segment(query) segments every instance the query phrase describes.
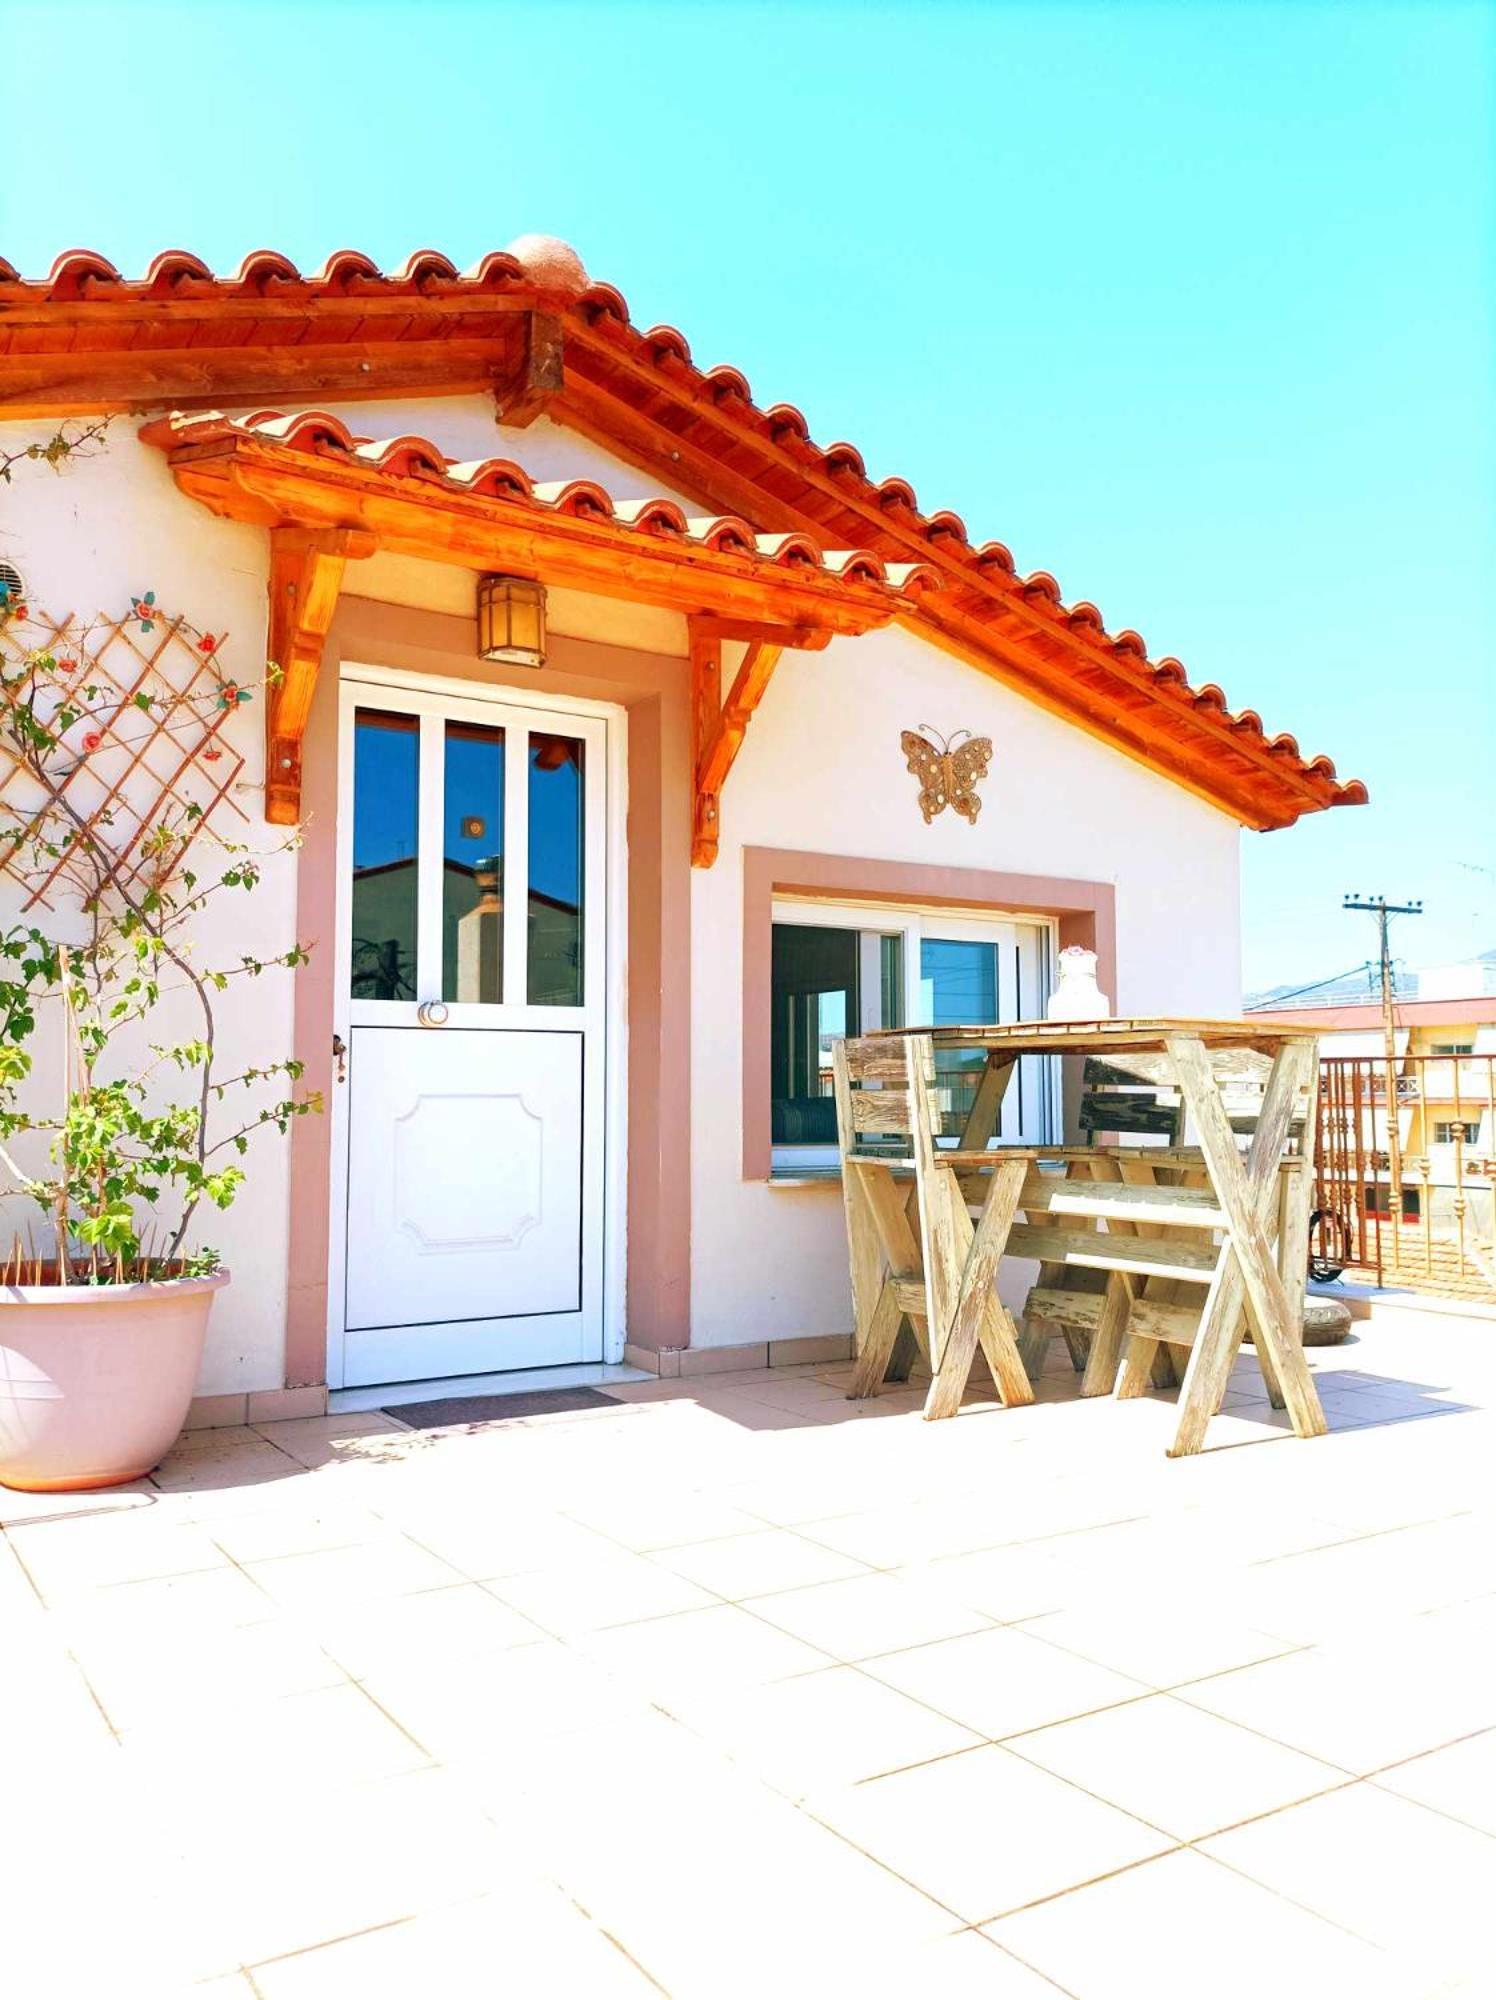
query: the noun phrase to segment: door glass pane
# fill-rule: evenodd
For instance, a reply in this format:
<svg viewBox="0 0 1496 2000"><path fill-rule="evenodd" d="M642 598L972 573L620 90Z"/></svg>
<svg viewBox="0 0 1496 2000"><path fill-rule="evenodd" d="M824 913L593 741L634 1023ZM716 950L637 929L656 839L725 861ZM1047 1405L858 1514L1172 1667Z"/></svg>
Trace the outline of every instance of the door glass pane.
<svg viewBox="0 0 1496 2000"><path fill-rule="evenodd" d="M921 1010L924 1023L932 1026L991 1025L1000 1021L998 950L996 944L925 937L920 955ZM977 1081L985 1064L985 1052L936 1050L937 1094L941 1109L941 1132L948 1137L959 1137L974 1100Z"/></svg>
<svg viewBox="0 0 1496 2000"><path fill-rule="evenodd" d="M534 1006L579 1006L584 1003L583 966L584 742L564 735L534 732L529 739L528 782L529 872L528 895L528 1001Z"/></svg>
<svg viewBox="0 0 1496 2000"><path fill-rule="evenodd" d="M351 994L356 999L407 1000L415 997L417 934L417 852L419 723L417 717L361 708L355 713L353 844Z"/></svg>
<svg viewBox="0 0 1496 2000"><path fill-rule="evenodd" d="M497 1003L502 1000L504 769L504 731L500 728L450 721L445 724L444 754L443 923L443 998L448 1001Z"/></svg>
<svg viewBox="0 0 1496 2000"><path fill-rule="evenodd" d="M773 926L771 973L771 1137L778 1144L835 1145L837 1134L831 1070L831 1044L860 1020L858 985L859 935L854 930L780 924Z"/></svg>

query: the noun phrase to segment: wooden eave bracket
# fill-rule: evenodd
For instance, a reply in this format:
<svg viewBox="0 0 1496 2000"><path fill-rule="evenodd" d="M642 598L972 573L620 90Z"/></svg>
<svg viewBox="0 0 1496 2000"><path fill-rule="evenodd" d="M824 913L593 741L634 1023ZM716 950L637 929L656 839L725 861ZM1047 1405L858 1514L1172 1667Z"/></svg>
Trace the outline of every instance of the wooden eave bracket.
<svg viewBox="0 0 1496 2000"><path fill-rule="evenodd" d="M561 320L552 314L532 311L526 315L525 332L517 365L494 382L496 421L505 428L527 428L564 390L564 329Z"/></svg>
<svg viewBox="0 0 1496 2000"><path fill-rule="evenodd" d="M297 825L301 810L302 742L311 708L325 640L335 612L346 562L373 555L377 538L367 529L272 526L270 533L268 658L275 671L267 691L265 811L270 824Z"/></svg>
<svg viewBox="0 0 1496 2000"><path fill-rule="evenodd" d="M722 789L783 650L822 650L829 642L830 632L801 627L757 626L745 621L700 615L689 618L693 743L693 866L712 867L718 853ZM725 700L721 693L723 643L736 640L746 642L746 650Z"/></svg>

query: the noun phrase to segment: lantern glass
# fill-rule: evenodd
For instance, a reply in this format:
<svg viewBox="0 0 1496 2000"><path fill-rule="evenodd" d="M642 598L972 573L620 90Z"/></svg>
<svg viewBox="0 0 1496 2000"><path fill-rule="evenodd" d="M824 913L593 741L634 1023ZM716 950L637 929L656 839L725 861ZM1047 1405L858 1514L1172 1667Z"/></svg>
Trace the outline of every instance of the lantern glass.
<svg viewBox="0 0 1496 2000"><path fill-rule="evenodd" d="M478 649L480 657L490 661L519 664L537 668L543 665L545 642L545 588L533 579L487 575L479 578L477 599Z"/></svg>

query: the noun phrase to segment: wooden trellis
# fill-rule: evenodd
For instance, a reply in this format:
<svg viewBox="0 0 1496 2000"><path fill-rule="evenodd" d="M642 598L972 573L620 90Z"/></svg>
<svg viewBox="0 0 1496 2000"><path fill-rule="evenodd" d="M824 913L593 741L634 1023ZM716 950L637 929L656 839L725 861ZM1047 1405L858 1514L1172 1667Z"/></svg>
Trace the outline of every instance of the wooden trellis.
<svg viewBox="0 0 1496 2000"><path fill-rule="evenodd" d="M163 884L179 869L191 844L223 807L248 820L233 793L245 762L224 731L229 718L249 693L224 675L219 658L225 637L200 633L179 615L164 615L138 601L133 614L80 621L72 612L59 619L40 613L0 618L3 711L0 715L0 870L21 879L28 892L24 908L49 907L85 847L89 882L126 891ZM23 707L50 730L61 710L76 714L37 762L26 754ZM57 838L58 818L72 823L66 844ZM150 837L165 826L173 837L163 845ZM29 664L48 656L56 664L44 669Z"/></svg>

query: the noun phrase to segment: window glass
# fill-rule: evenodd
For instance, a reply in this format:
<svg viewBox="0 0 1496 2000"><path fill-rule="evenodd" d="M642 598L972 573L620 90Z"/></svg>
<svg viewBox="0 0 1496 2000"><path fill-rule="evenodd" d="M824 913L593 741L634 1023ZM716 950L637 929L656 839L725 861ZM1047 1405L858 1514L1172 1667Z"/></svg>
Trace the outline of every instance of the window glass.
<svg viewBox="0 0 1496 2000"><path fill-rule="evenodd" d="M579 1006L583 1004L584 743L568 736L537 732L530 736L528 767L529 882L528 887L528 1001L536 1006Z"/></svg>
<svg viewBox="0 0 1496 2000"><path fill-rule="evenodd" d="M858 986L859 934L854 930L778 924L773 927L771 983L771 1137L776 1144L835 1145L837 1134L831 1071L832 1041L855 1030L860 1018Z"/></svg>
<svg viewBox="0 0 1496 2000"><path fill-rule="evenodd" d="M415 998L417 934L417 873L419 725L417 717L361 708L355 714L354 763L351 993L353 998L391 1001Z"/></svg>
<svg viewBox="0 0 1496 2000"><path fill-rule="evenodd" d="M892 1029L905 1025L904 1002L904 941L901 933L880 937L880 996L881 1002L879 1026Z"/></svg>
<svg viewBox="0 0 1496 2000"><path fill-rule="evenodd" d="M1468 1145L1478 1144L1481 1126L1481 1116L1478 1112L1465 1116L1463 1140ZM1454 1128L1455 1120L1435 1121L1434 1130L1435 1144L1454 1144Z"/></svg>
<svg viewBox="0 0 1496 2000"><path fill-rule="evenodd" d="M503 999L503 925L504 731L499 728L449 720L444 727L444 770L442 921L442 996L446 1001L496 1003Z"/></svg>
<svg viewBox="0 0 1496 2000"><path fill-rule="evenodd" d="M999 949L995 943L927 937L920 942L921 1023L933 1026L992 1025L1003 1019L1000 1003ZM941 1135L958 1138L974 1103L976 1086L986 1062L985 1051L956 1051L936 1050L937 1095L941 1108Z"/></svg>

